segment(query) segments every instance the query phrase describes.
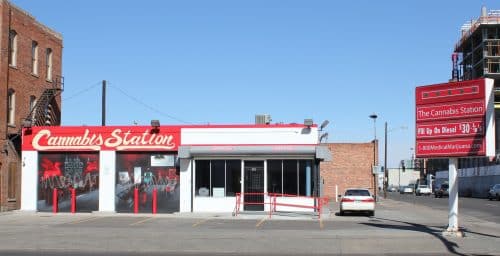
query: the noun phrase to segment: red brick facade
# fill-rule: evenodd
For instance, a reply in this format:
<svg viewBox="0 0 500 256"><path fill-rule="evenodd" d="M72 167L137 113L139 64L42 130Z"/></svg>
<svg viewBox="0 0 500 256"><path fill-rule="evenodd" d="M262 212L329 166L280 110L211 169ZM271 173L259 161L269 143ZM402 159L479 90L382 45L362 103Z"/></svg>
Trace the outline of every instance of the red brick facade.
<svg viewBox="0 0 500 256"><path fill-rule="evenodd" d="M56 79L62 76L62 36L36 21L34 17L6 0L0 0L0 46L1 50L0 57L0 184L0 210L18 209L20 205L21 157L20 146L20 132L22 120L29 116L30 108L30 97L34 97L38 100L44 91L53 87ZM17 35L17 54L15 66L9 65L9 33L13 29ZM15 112L13 124L8 124L7 116L8 110L8 98L9 92L15 92ZM35 40L38 45L38 75L32 74L32 44ZM52 80L47 79L46 62L46 51L49 47L52 51ZM61 105L61 98L60 94L54 99L58 110ZM16 184L14 189L11 185L9 196L9 183Z"/></svg>
<svg viewBox="0 0 500 256"><path fill-rule="evenodd" d="M335 198L336 194L336 185L338 188L338 194L342 194L347 188L369 188L373 194L374 182L374 177L372 174L372 167L375 159L375 163L378 164L378 142L375 143L371 142L369 143L331 143L327 144L332 154L333 160L329 162L321 162L320 167L321 176L324 182L323 187L323 194L331 198ZM376 150L374 154L374 145Z"/></svg>

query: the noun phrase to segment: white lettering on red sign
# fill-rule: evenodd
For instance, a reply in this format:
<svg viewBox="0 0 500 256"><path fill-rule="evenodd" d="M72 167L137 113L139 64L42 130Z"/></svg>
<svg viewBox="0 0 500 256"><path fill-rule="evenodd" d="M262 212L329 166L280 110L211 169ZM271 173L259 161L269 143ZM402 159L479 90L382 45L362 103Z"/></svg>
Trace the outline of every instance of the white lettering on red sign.
<svg viewBox="0 0 500 256"><path fill-rule="evenodd" d="M426 142L421 141L417 141L417 154L424 156L429 156L452 155L463 155L472 156L484 154L484 150L485 150L483 141L472 138L471 139L451 140L433 140Z"/></svg>
<svg viewBox="0 0 500 256"><path fill-rule="evenodd" d="M422 138L431 138L446 137L469 136L484 136L484 121L464 121L462 122L445 122L441 123L421 124L417 124L417 139Z"/></svg>
<svg viewBox="0 0 500 256"><path fill-rule="evenodd" d="M109 148L116 148L117 150L134 149L163 149L170 150L175 148L176 146L173 135L168 135L152 133L147 130L143 133L139 135L133 134L129 131L124 132L120 129L115 129L106 140L102 134L91 134L87 128L81 136L52 136L51 131L49 130L41 130L34 136L32 144L35 149L40 150L68 149L83 150L100 150L102 146Z"/></svg>
<svg viewBox="0 0 500 256"><path fill-rule="evenodd" d="M417 107L417 121L424 120L449 119L450 118L459 118L477 116L484 115L485 111L484 102L472 102L468 103L454 104L434 106Z"/></svg>

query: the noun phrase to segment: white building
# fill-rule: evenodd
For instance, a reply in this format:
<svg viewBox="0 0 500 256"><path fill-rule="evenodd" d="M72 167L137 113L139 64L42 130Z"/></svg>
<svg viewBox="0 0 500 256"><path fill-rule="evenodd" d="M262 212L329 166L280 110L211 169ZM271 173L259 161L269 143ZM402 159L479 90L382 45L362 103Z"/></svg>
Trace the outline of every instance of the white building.
<svg viewBox="0 0 500 256"><path fill-rule="evenodd" d="M319 161L331 158L329 151L318 145L318 130L316 125L308 126L302 124L272 125L219 125L197 126L162 126L158 127L140 126L68 127L34 127L23 130L22 204L21 211L52 211L56 205L59 211L70 211L73 204L78 212L92 211L109 212L229 212L234 211L238 199L242 210L268 210L273 193L281 195L277 198L279 210L291 208L282 204L311 206L315 204L312 196L319 193ZM300 210L312 211L312 208L304 207ZM72 191L77 195L73 200Z"/></svg>
<svg viewBox="0 0 500 256"><path fill-rule="evenodd" d="M400 168L388 168L388 187L394 187L398 188L402 186L406 186L409 184L415 184L417 180L418 180L420 176L420 172L413 169L406 168L404 171Z"/></svg>

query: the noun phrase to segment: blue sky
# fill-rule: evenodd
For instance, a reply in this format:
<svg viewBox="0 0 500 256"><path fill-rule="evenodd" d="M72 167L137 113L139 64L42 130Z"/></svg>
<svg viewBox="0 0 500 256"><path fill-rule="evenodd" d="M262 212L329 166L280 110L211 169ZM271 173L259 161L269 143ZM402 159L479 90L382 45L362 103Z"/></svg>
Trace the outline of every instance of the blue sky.
<svg viewBox="0 0 500 256"><path fill-rule="evenodd" d="M63 34L63 75L65 79L65 89L63 93L63 125L101 125L101 80L107 80L107 125L149 124L151 119L159 119L162 124L238 124L253 123L255 114L266 113L272 116L273 122L300 123L306 118L313 118L317 124L328 118L329 142L370 142L374 137L373 122L368 116L377 113L377 138L383 139L384 122L388 122L388 167L396 167L399 160L410 157L414 141L414 86L446 82L451 76L451 53L460 35L459 30L462 24L479 16L482 4L489 9L500 9L498 1L432 1L272 1L268 0L238 1L151 1L122 1L12 0L14 4L29 12L39 21Z"/></svg>

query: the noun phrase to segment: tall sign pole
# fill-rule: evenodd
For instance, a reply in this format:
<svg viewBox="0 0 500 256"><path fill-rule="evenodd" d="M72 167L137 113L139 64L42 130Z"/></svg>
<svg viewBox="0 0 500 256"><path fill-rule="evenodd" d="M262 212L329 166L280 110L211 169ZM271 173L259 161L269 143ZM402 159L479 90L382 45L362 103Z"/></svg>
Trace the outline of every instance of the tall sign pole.
<svg viewBox="0 0 500 256"><path fill-rule="evenodd" d="M448 227L443 233L447 235L462 236L458 222L458 158L486 156L495 156L495 132L493 79L482 79L421 86L416 88L416 158L449 158L449 202Z"/></svg>
<svg viewBox="0 0 500 256"><path fill-rule="evenodd" d="M457 174L458 158L449 158L449 197L448 204L449 208L448 219L448 225L447 232L459 232L458 219L458 183Z"/></svg>

